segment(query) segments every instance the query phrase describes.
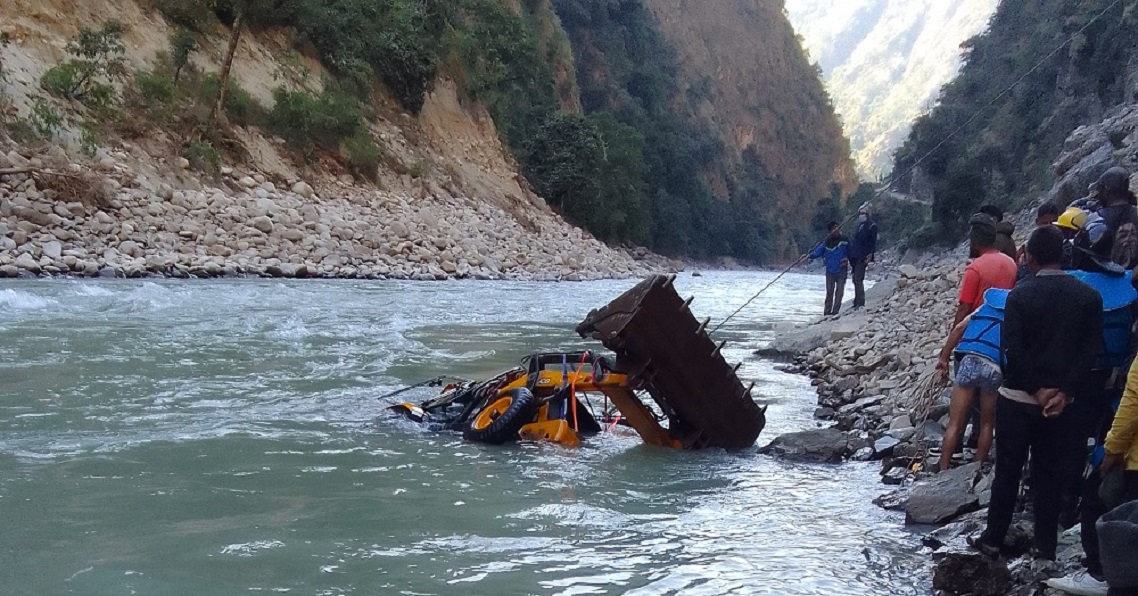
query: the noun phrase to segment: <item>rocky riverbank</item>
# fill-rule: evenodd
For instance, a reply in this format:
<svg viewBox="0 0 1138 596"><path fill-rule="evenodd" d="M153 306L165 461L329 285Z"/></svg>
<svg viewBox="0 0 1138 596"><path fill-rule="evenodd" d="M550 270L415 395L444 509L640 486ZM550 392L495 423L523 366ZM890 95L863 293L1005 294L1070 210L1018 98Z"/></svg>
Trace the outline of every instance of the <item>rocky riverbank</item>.
<svg viewBox="0 0 1138 596"><path fill-rule="evenodd" d="M966 462L946 474L932 475L937 465L928 448L940 445L947 423L950 389L935 371L936 359L950 328L967 254L962 246L946 254L930 255L904 265L886 266L899 274L896 284L884 285L868 303L868 308L796 330L780 330L770 351L795 358L787 370L809 375L817 390L818 408L815 415L827 427L780 437L764 450L791 458L828 462L851 460L880 461L883 484L897 487L884 490L876 502L883 507L905 512L908 524L942 526L929 532L924 540L933 561L933 586L942 594L1055 596L1061 593L1044 587L1043 580L1075 570L1082 553L1077 526L1061 535L1058 561L1050 564L1025 556L1031 541L1031 525L1026 517L1018 517L1005 549L1016 556L993 562L967 547L965 538L982 530L991 487L991 471ZM1126 104L1107 111L1102 122L1078 128L1070 135L1053 166L1054 184L1040 199L1062 206L1083 195L1088 185L1110 166L1121 165L1138 173L1138 104ZM1014 216L1023 243L1035 216L1029 208ZM1131 176L1131 189L1138 189L1138 176Z"/></svg>
<svg viewBox="0 0 1138 596"><path fill-rule="evenodd" d="M683 267L642 249L635 251L613 249L564 221L542 204L511 213L490 201L451 195L442 189L427 186L412 194L391 193L349 184L326 184L318 190L303 180L271 180L257 172L240 172L225 167L217 178L203 181L187 172L184 160L173 167L181 172L165 177L149 176L109 155L90 167L70 161L64 153L33 155L10 151L0 158L0 277L63 275L114 277L172 276L177 277L255 276L438 280L453 278L559 280L573 281L639 276Z"/></svg>
<svg viewBox="0 0 1138 596"><path fill-rule="evenodd" d="M864 309L782 336L776 345L808 346L786 370L808 375L817 390L818 407L815 415L826 427L779 437L764 449L768 453L803 460L834 463L848 460L880 462L883 493L875 502L883 508L905 512L906 524L931 528L923 540L931 557L934 588L941 594L1048 596L1060 593L1044 588L1043 580L1075 570L1082 554L1077 528L1062 535L1059 562L1046 564L1026 556L1031 543L1031 525L1025 516L1018 517L1007 543L1012 557L994 562L970 549L964 539L983 530L992 481L991 469L967 461L947 473L935 474L936 458L929 455L929 447L939 447L947 425L950 389L934 370L937 356L951 325L959 285L966 261L962 248L952 253L897 267L901 276Z"/></svg>

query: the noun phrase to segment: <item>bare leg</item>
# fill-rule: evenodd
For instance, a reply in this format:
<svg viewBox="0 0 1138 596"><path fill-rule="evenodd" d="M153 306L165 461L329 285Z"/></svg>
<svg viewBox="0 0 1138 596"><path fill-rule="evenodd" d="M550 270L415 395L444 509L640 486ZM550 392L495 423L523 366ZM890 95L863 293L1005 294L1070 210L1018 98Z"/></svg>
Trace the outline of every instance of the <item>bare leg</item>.
<svg viewBox="0 0 1138 596"><path fill-rule="evenodd" d="M980 395L980 430L976 454L977 461L988 462L991 446L993 442L998 394L997 390L981 390Z"/></svg>
<svg viewBox="0 0 1138 596"><path fill-rule="evenodd" d="M942 444L942 451L939 466L940 471L944 471L950 468L952 456L958 446L965 426L967 422L974 392L973 388L966 388L954 385L950 403L949 424L946 430Z"/></svg>

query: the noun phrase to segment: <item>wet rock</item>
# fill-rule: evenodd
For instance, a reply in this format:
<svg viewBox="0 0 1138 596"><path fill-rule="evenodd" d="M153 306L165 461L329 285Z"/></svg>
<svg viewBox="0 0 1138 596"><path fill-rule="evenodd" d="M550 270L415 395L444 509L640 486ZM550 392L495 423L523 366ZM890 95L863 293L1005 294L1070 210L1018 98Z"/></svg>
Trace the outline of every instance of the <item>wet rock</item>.
<svg viewBox="0 0 1138 596"><path fill-rule="evenodd" d="M972 463L939 474L912 487L905 507L907 524L940 524L948 522L960 515L979 508L979 498L973 490L977 473L980 471L980 463Z"/></svg>
<svg viewBox="0 0 1138 596"><path fill-rule="evenodd" d="M903 467L891 467L882 477L882 482L887 485L898 486L904 483L909 475L909 473L907 469Z"/></svg>
<svg viewBox="0 0 1138 596"><path fill-rule="evenodd" d="M902 511L904 510L908 495L908 489L898 489L886 493L879 496L873 500L874 504L886 510L893 511Z"/></svg>
<svg viewBox="0 0 1138 596"><path fill-rule="evenodd" d="M836 415L836 411L834 409L827 407L820 407L815 410L814 415L815 418L825 420L832 419Z"/></svg>
<svg viewBox="0 0 1138 596"><path fill-rule="evenodd" d="M934 567L933 588L952 594L966 594L974 596L1000 596L1005 594L1011 586L1012 576L1006 564L1002 559L994 559L973 551L958 551L944 554Z"/></svg>
<svg viewBox="0 0 1138 596"><path fill-rule="evenodd" d="M837 463L853 453L853 446L849 437L846 433L834 428L827 428L791 433L778 437L760 452L798 461L829 462Z"/></svg>
<svg viewBox="0 0 1138 596"><path fill-rule="evenodd" d="M853 461L871 461L875 455L874 449L870 447L862 447L852 454L849 459Z"/></svg>
<svg viewBox="0 0 1138 596"><path fill-rule="evenodd" d="M873 445L874 455L874 459L880 459L892 455L894 448L902 442L894 437L885 436L876 440Z"/></svg>

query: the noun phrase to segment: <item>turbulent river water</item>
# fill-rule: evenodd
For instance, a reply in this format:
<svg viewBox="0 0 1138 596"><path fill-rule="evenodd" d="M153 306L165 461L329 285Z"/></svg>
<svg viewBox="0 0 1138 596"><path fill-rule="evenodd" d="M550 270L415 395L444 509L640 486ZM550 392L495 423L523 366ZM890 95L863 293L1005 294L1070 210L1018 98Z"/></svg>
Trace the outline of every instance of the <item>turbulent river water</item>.
<svg viewBox="0 0 1138 596"><path fill-rule="evenodd" d="M635 280L566 284L508 282L194 281L48 281L0 283L0 594L166 595L293 594L927 594L919 539L903 529L899 517L869 503L881 490L873 464L793 465L751 452L680 452L650 447L619 431L590 438L576 450L549 445L482 446L386 416L377 396L443 372L477 378L511 366L529 351L600 346L578 339L571 330L583 316L634 284ZM750 353L768 342L777 322L807 320L821 310L822 277L790 275L716 335L729 341L725 354L770 409L760 445L781 433L813 427L814 394L807 380L779 372ZM773 275L753 272L680 276L677 286L699 316L721 320Z"/></svg>

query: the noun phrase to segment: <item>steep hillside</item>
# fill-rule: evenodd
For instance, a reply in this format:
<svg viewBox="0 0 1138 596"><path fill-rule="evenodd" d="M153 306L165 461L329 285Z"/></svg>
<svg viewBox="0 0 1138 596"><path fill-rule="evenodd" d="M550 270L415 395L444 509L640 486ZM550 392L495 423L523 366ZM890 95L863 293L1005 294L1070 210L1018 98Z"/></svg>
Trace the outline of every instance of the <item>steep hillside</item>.
<svg viewBox="0 0 1138 596"><path fill-rule="evenodd" d="M847 146L821 83L811 69L776 0L732 0L712 5L692 1L664 0L344 0L11 0L13 17L2 24L13 43L3 51L6 71L4 129L19 143L68 145L104 162L115 149L131 146L164 162L185 162L208 178L227 168L249 169L282 180L310 179L434 197L476 196L512 212L526 228L552 211L611 245L640 245L671 255L707 258L730 256L752 260L793 255L815 238L817 219L833 211L856 184Z"/></svg>
<svg viewBox="0 0 1138 596"><path fill-rule="evenodd" d="M676 247L745 257L788 256L812 241L816 232L810 224L821 198L850 194L857 183L847 144L823 87L805 57L777 1L731 0L711 3L692 0L613 0L591 3L574 0L553 1L574 48L584 109L590 114L607 114L644 135L648 172L646 193L654 211L668 216L655 222L655 233L678 241ZM681 235L667 231L679 218L695 221L695 226ZM676 204L677 197L687 199L687 204Z"/></svg>
<svg viewBox="0 0 1138 596"><path fill-rule="evenodd" d="M919 119L902 147L896 152L895 171L903 172L920 163L914 175L896 181L897 189L932 196L932 219L914 241L919 244L959 239L966 219L982 203L990 202L1016 208L1050 187L1057 171L1067 174L1072 164L1052 162L1075 127L1101 121L1110 108L1133 101L1138 72L1138 1L1090 0L1081 3L1061 0L1002 0L987 32L966 45L965 65L958 77L945 87L939 104L930 114ZM1077 197L1097 173L1090 167L1054 199L1062 204ZM1097 158L1102 165L1114 158L1108 149ZM1009 84L1022 78L1009 94L1000 96Z"/></svg>
<svg viewBox="0 0 1138 596"><path fill-rule="evenodd" d="M787 0L787 13L812 57L822 69L836 108L845 125L859 170L866 177L876 178L890 170L892 153L904 140L914 119L934 105L942 86L958 73L961 63L961 43L982 32L996 8L999 0L973 0L918 2L903 0Z"/></svg>

